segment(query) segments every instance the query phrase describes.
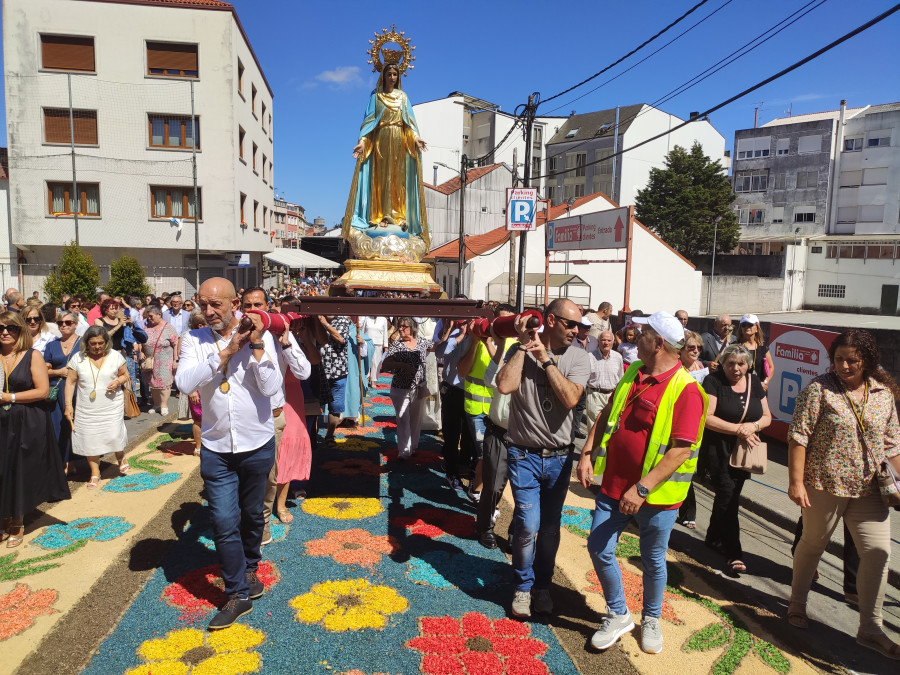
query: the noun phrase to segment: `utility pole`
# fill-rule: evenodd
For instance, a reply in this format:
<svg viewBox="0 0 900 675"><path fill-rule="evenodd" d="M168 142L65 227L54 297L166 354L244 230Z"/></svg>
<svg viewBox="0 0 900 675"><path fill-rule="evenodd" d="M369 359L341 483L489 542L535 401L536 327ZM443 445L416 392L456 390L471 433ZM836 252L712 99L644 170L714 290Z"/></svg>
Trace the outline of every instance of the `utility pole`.
<svg viewBox="0 0 900 675"><path fill-rule="evenodd" d="M200 206L198 194L196 150L198 131L195 115L194 94L194 81L190 80L191 106L192 144L192 168L193 178L194 212L195 248L195 292L199 293L200 281L200 262L199 229L199 214Z"/></svg>
<svg viewBox="0 0 900 675"><path fill-rule="evenodd" d="M507 301L510 305L515 306L516 296L517 279L516 272L516 233L513 231L509 231L509 258L508 297ZM513 188L518 187L518 173L517 148L513 148L513 177L512 184Z"/></svg>
<svg viewBox="0 0 900 675"><path fill-rule="evenodd" d="M71 73L67 73L69 108L70 143L72 174L73 189L70 203L74 203L74 218L75 240L76 245L80 245L78 216L81 205L81 198L78 189L76 169L76 165L74 135L74 116L72 90Z"/></svg>
<svg viewBox="0 0 900 675"><path fill-rule="evenodd" d="M467 155L463 154L461 158L460 173L459 217L459 241L458 280L457 295L465 293L463 276L465 268L465 231L464 227L465 219L464 213L465 197L465 189L467 178L467 168L468 160Z"/></svg>
<svg viewBox="0 0 900 675"><path fill-rule="evenodd" d="M539 92L529 95L528 103L525 107L524 115L525 119L525 161L523 175L523 187L530 187L531 159L531 148L534 117L540 100ZM524 293L526 258L526 237L527 231L520 231L518 276L517 281L516 304L517 313L524 310Z"/></svg>

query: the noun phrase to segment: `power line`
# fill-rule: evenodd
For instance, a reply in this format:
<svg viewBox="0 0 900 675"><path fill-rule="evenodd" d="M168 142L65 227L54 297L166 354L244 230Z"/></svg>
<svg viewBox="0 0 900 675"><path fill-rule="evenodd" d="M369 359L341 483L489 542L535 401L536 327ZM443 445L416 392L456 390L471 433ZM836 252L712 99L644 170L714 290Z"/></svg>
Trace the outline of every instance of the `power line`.
<svg viewBox="0 0 900 675"><path fill-rule="evenodd" d="M531 178L542 178L550 176L557 176L605 161L615 156L619 156L666 136L680 129L697 120L707 117L711 114L737 100L799 68L882 21L900 10L900 2L883 13L804 58L722 102L682 123L670 129L606 157L574 167Z"/></svg>
<svg viewBox="0 0 900 675"><path fill-rule="evenodd" d="M544 100L545 104L589 82L622 62L652 42L672 28L710 0L701 0L679 17L648 39L626 54L596 73L569 88L550 97Z"/></svg>
<svg viewBox="0 0 900 675"><path fill-rule="evenodd" d="M669 41L618 74L603 82L597 86L581 95L544 113L548 115L562 108L567 107L573 103L597 91L604 86L619 78L648 60L709 19L730 4L734 0L726 0L723 4L701 19L686 29Z"/></svg>

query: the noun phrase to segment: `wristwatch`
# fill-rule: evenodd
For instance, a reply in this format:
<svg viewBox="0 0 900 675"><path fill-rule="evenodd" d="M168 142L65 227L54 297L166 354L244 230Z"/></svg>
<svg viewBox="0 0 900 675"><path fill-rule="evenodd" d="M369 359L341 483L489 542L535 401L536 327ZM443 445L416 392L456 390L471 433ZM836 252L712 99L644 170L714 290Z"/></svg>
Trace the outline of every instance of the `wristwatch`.
<svg viewBox="0 0 900 675"><path fill-rule="evenodd" d="M248 345L251 349L252 350L264 350L265 348L265 344L263 343L252 343Z"/></svg>
<svg viewBox="0 0 900 675"><path fill-rule="evenodd" d="M639 481L635 485L636 491L637 489L638 494L642 499L646 499L650 494L650 490L643 485Z"/></svg>
<svg viewBox="0 0 900 675"><path fill-rule="evenodd" d="M548 359L547 361L542 363L542 368L546 371L549 366L554 365L555 365L554 361L552 359Z"/></svg>

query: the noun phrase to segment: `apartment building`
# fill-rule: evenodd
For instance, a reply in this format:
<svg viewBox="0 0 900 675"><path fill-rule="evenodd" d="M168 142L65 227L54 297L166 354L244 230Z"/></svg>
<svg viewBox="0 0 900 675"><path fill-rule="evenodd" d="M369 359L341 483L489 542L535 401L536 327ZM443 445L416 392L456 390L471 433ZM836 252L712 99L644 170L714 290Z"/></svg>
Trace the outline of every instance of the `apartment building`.
<svg viewBox="0 0 900 675"><path fill-rule="evenodd" d="M3 4L3 40L10 174L11 242L17 248L19 286L27 292L38 289L66 243L77 239L103 270L125 251L138 257L148 272L148 283L158 290L195 291L195 214L199 223L200 279L226 275L237 287L255 285L261 278L262 254L273 249L270 233L273 223L273 93L232 5L216 0L6 0ZM194 199L193 162L196 157L198 200Z"/></svg>
<svg viewBox="0 0 900 675"><path fill-rule="evenodd" d="M680 129L676 129L684 120L646 104L642 103L581 114L574 114L564 119L547 143L544 170L546 177L546 196L555 205L600 192L622 206L634 204L638 190L646 188L652 168L664 168L666 155L677 145L689 149L698 141L706 155L722 164L725 171L731 164L725 152L725 139L708 120L697 119ZM672 132L632 150L628 149L673 129ZM629 150L618 157L612 156L624 150Z"/></svg>
<svg viewBox="0 0 900 675"><path fill-rule="evenodd" d="M274 216L273 229L270 234L276 247L298 249L301 232L301 227L306 225L304 208L300 205L291 203L283 199L276 199L274 203Z"/></svg>

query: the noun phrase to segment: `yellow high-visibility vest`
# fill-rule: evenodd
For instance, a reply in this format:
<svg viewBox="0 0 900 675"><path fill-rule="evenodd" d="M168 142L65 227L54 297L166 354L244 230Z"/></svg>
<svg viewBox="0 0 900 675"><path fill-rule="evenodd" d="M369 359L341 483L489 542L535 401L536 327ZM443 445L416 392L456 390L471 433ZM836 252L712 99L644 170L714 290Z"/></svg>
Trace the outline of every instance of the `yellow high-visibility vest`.
<svg viewBox="0 0 900 675"><path fill-rule="evenodd" d="M670 379L659 403L650 435L641 475L645 476L658 464L669 449L674 405L683 389L696 381L684 368L679 368ZM703 400L703 410L696 442L690 446L690 455L668 479L655 487L646 500L649 505L668 506L682 502L686 498L697 463L708 407L708 398L703 388L698 386ZM611 412L596 453L593 474L602 476L605 470L608 443L618 424L632 384L637 377L639 368L643 365L641 361L635 361L629 367L613 394Z"/></svg>
<svg viewBox="0 0 900 675"><path fill-rule="evenodd" d="M464 377L464 408L466 413L470 415L488 414L493 394L493 389L484 382L484 375L490 362L491 357L483 341L480 340L475 352L473 364L468 376Z"/></svg>

